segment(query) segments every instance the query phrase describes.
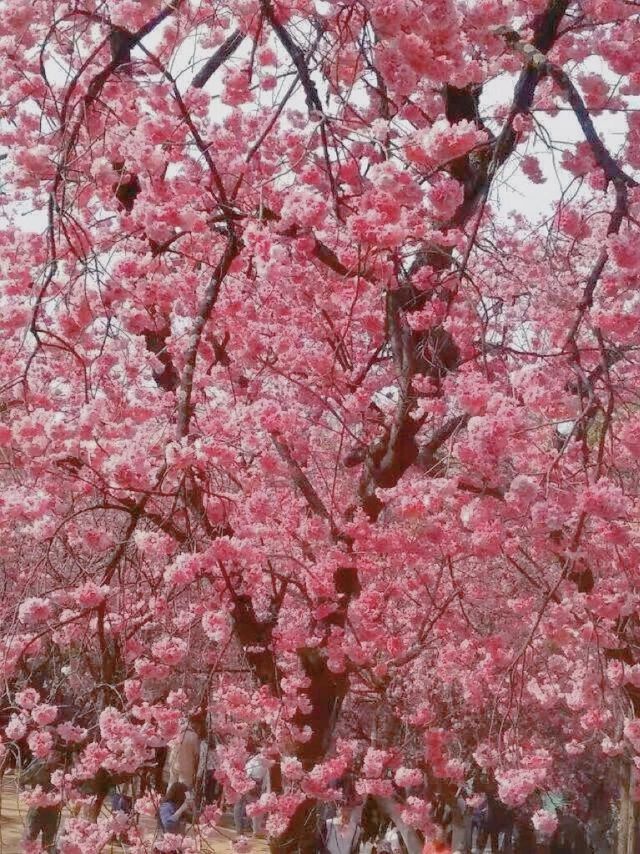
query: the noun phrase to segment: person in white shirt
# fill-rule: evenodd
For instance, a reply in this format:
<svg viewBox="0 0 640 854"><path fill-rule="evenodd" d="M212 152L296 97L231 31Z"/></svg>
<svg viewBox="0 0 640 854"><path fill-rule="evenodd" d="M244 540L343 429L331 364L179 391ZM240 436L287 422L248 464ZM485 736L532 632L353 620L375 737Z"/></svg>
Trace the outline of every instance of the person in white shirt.
<svg viewBox="0 0 640 854"><path fill-rule="evenodd" d="M270 762L259 752L250 756L245 765L245 773L255 784L252 790L242 795L234 806L234 824L237 832L242 833L246 817L246 806L257 801L263 793L271 792L270 775ZM263 827L263 816L251 816L251 824L254 835L260 833Z"/></svg>
<svg viewBox="0 0 640 854"><path fill-rule="evenodd" d="M327 820L326 848L329 854L351 854L356 848L357 837L360 831L360 821L362 814L362 806L349 807L342 805L336 817Z"/></svg>
<svg viewBox="0 0 640 854"><path fill-rule="evenodd" d="M467 793L465 787L460 787L456 793L455 803L452 808L451 825L452 831L451 846L452 854L465 854L465 852L471 851L472 845L472 829L473 811L468 807L466 797Z"/></svg>
<svg viewBox="0 0 640 854"><path fill-rule="evenodd" d="M395 825L391 824L385 834L383 841L389 851L393 854L401 854L402 850L402 846L400 834Z"/></svg>

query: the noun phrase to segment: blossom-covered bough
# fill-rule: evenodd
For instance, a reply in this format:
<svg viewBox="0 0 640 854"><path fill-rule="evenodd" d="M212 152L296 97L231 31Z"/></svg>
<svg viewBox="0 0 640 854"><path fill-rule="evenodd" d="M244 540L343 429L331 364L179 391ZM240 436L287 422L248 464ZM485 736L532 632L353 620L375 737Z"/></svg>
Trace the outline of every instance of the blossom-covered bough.
<svg viewBox="0 0 640 854"><path fill-rule="evenodd" d="M640 147L640 8L627 0L347 0L328 3L305 0L4 0L0 1L2 192L0 326L3 745L7 765L27 750L44 759L56 749L64 756L51 793L31 793L31 802L95 803L63 825L64 851L92 851L123 832L139 852L148 844L118 819L96 818L99 774L120 781L146 773L188 712L205 708L218 741L217 773L229 799L248 791L246 740L259 737L272 760L273 791L260 801L274 852L316 852L321 803L345 797L345 779L401 823L409 849L430 829L430 795L483 771L506 805L537 811L543 790L565 791L583 811L620 796L622 820L631 815L640 740L638 414Z"/></svg>

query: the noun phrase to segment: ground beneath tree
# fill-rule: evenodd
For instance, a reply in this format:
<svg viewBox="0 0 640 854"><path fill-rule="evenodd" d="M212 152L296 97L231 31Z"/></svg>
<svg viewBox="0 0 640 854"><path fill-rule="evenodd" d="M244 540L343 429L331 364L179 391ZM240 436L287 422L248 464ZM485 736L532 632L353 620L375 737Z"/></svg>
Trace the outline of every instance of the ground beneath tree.
<svg viewBox="0 0 640 854"><path fill-rule="evenodd" d="M6 777L2 780L0 807L0 854L18 854L22 851L21 842L26 811L19 803L15 783L11 778ZM219 830L219 838L209 839L203 849L211 854L228 854L231 850L231 842L236 836L235 832L229 827L221 826ZM269 851L265 841L255 840L252 845L252 851L256 854L264 854ZM105 854L123 854L128 850L119 844L115 843L105 850ZM140 821L152 840L155 829L154 824L151 820L144 818Z"/></svg>

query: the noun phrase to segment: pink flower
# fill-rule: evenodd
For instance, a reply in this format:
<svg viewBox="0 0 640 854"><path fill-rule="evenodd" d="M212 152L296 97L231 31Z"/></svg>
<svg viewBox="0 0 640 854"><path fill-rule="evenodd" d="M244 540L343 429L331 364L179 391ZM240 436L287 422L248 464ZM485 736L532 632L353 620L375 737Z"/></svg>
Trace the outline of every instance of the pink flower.
<svg viewBox="0 0 640 854"><path fill-rule="evenodd" d="M193 580L198 574L200 568L196 556L191 554L181 554L175 560L164 572L164 579L167 584L171 586L178 586L187 584Z"/></svg>
<svg viewBox="0 0 640 854"><path fill-rule="evenodd" d="M60 795L54 791L48 792L43 791L42 787L38 785L32 789L24 791L20 794L20 802L27 807L43 807L54 806L60 803Z"/></svg>
<svg viewBox="0 0 640 854"><path fill-rule="evenodd" d="M76 589L73 593L73 597L80 608L95 608L103 602L109 590L108 586L99 587L93 582L89 581Z"/></svg>
<svg viewBox="0 0 640 854"><path fill-rule="evenodd" d="M48 600L41 598L32 597L27 599L21 603L18 609L18 617L21 622L27 624L37 624L47 621L51 616L53 612L53 608Z"/></svg>
<svg viewBox="0 0 640 854"><path fill-rule="evenodd" d="M569 236L576 239L583 239L587 237L591 234L591 230L588 224L581 212L575 208L569 207L565 207L560 214L559 221L560 229Z"/></svg>
<svg viewBox="0 0 640 854"><path fill-rule="evenodd" d="M472 415L480 415L484 413L491 397L492 390L491 386L482 375L475 373L465 373L458 376L456 387L456 392L459 403L462 408Z"/></svg>
<svg viewBox="0 0 640 854"><path fill-rule="evenodd" d="M572 755L579 755L585 752L586 746L583 742L580 742L576 740L571 740L565 744L565 750L567 754Z"/></svg>
<svg viewBox="0 0 640 854"><path fill-rule="evenodd" d="M223 102L231 106L236 106L251 101L251 92L249 86L249 76L246 68L238 67L227 71L226 77L224 81L224 90L222 96Z"/></svg>
<svg viewBox="0 0 640 854"><path fill-rule="evenodd" d="M542 171L539 160L538 158L532 155L525 155L521 162L521 167L524 174L532 183L537 184L545 183L546 179Z"/></svg>
<svg viewBox="0 0 640 854"><path fill-rule="evenodd" d="M35 756L42 759L46 758L49 754L53 746L53 738L51 734L48 730L39 730L31 733L27 739L29 747Z"/></svg>
<svg viewBox="0 0 640 854"><path fill-rule="evenodd" d="M637 271L640 266L640 244L633 234L629 233L624 235L611 235L608 239L609 247L613 258L618 267L626 271Z"/></svg>
<svg viewBox="0 0 640 854"><path fill-rule="evenodd" d="M208 805L199 813L199 824L201 828L208 828L215 830L220 824L222 816L222 811L217 805Z"/></svg>
<svg viewBox="0 0 640 854"><path fill-rule="evenodd" d="M532 822L535 829L537 831L545 837L551 836L557 827L558 821L557 816L543 809L541 809L532 814Z"/></svg>
<svg viewBox="0 0 640 854"><path fill-rule="evenodd" d="M362 797L369 795L383 797L392 797L394 792L392 780L386 779L361 779L356 782L356 792Z"/></svg>
<svg viewBox="0 0 640 854"><path fill-rule="evenodd" d="M626 516L629 510L629 501L619 486L606 479L602 478L596 483L589 486L582 495L582 508L586 513L606 519L614 519Z"/></svg>
<svg viewBox="0 0 640 854"><path fill-rule="evenodd" d="M5 728L6 737L11 740L18 741L25 736L27 729L25 721L20 717L14 714L11 717L9 722Z"/></svg>
<svg viewBox="0 0 640 854"><path fill-rule="evenodd" d="M129 679L125 680L124 687L125 696L129 702L134 703L140 700L142 696L142 683L137 679Z"/></svg>
<svg viewBox="0 0 640 854"><path fill-rule="evenodd" d="M123 714L113 707L107 707L100 713L99 720L100 733L103 739L112 739L116 740L127 737L130 733L132 729L132 725Z"/></svg>
<svg viewBox="0 0 640 854"><path fill-rule="evenodd" d="M443 768L443 776L460 784L465 778L466 767L463 761L454 758L447 761Z"/></svg>
<svg viewBox="0 0 640 854"><path fill-rule="evenodd" d="M500 799L508 806L518 806L524 803L531 794L544 783L547 773L545 765L549 758L533 756L528 768L524 767L500 770L495 772L495 776L498 783L498 792Z"/></svg>
<svg viewBox="0 0 640 854"><path fill-rule="evenodd" d="M405 144L405 151L410 161L422 166L433 167L458 158L475 148L486 143L488 138L486 133L480 130L471 122L464 120L452 125L445 118L439 118L429 129L417 132L411 136Z"/></svg>
<svg viewBox="0 0 640 854"><path fill-rule="evenodd" d="M319 227L323 224L328 213L328 207L323 195L311 187L302 186L293 188L287 193L282 210L282 227L289 227L295 224L307 228Z"/></svg>
<svg viewBox="0 0 640 854"><path fill-rule="evenodd" d="M403 788L407 788L420 785L423 781L423 777L422 772L418 769L401 766L395 773L394 778L396 785Z"/></svg>
<svg viewBox="0 0 640 854"><path fill-rule="evenodd" d="M275 66L277 63L277 54L271 47L265 46L257 51L257 56L259 60L262 65Z"/></svg>
<svg viewBox="0 0 640 854"><path fill-rule="evenodd" d="M563 168L578 176L585 175L596 167L596 162L588 142L580 142L575 147L574 153L567 149L565 149L562 154L561 161Z"/></svg>
<svg viewBox="0 0 640 854"><path fill-rule="evenodd" d="M176 665L183 661L187 654L187 645L185 641L179 638L171 637L173 638L165 638L155 642L152 647L153 654L160 662L170 665Z"/></svg>
<svg viewBox="0 0 640 854"><path fill-rule="evenodd" d="M188 697L183 689L171 690L167 696L166 703L170 709L181 709L188 703Z"/></svg>
<svg viewBox="0 0 640 854"><path fill-rule="evenodd" d="M462 185L457 181L451 178L442 178L435 183L431 185L428 191L428 199L433 210L433 214L437 220L447 220L451 218L463 200L464 194Z"/></svg>
<svg viewBox="0 0 640 854"><path fill-rule="evenodd" d="M636 751L640 752L640 719L634 718L626 721L624 729L624 735Z"/></svg>
<svg viewBox="0 0 640 854"><path fill-rule="evenodd" d="M229 632L229 618L227 614L215 611L211 611L207 610L202 616L202 624L203 630L209 639L215 642L221 642Z"/></svg>
<svg viewBox="0 0 640 854"><path fill-rule="evenodd" d="M134 667L137 675L144 679L166 679L171 671L167 665L153 662L143 656L135 660Z"/></svg>
<svg viewBox="0 0 640 854"><path fill-rule="evenodd" d="M632 453L637 456L640 455L640 420L636 417L632 417L620 428L620 439L624 446Z"/></svg>
<svg viewBox="0 0 640 854"><path fill-rule="evenodd" d="M33 709L40 700L40 695L34 688L28 688L16 693L16 701L19 706L25 709L29 710Z"/></svg>
<svg viewBox="0 0 640 854"><path fill-rule="evenodd" d="M63 722L56 727L56 731L63 740L70 743L79 743L87 736L87 730L67 722Z"/></svg>
<svg viewBox="0 0 640 854"><path fill-rule="evenodd" d="M411 795L406 801L401 816L403 820L412 827L419 828L425 830L430 824L432 807L429 802Z"/></svg>
<svg viewBox="0 0 640 854"><path fill-rule="evenodd" d="M583 91L586 104L592 110L596 110L603 107L606 103L609 94L610 88L609 84L598 74L579 74L578 81Z"/></svg>
<svg viewBox="0 0 640 854"><path fill-rule="evenodd" d="M53 723L57 716L58 710L56 706L44 704L41 704L32 709L32 717L35 723L41 726L45 726Z"/></svg>
<svg viewBox="0 0 640 854"><path fill-rule="evenodd" d="M187 854L187 852L194 852L199 849L196 840L178 834L165 833L161 839L154 840L154 846L156 851L161 852L167 852L167 854L173 854L178 851Z"/></svg>
<svg viewBox="0 0 640 854"><path fill-rule="evenodd" d="M267 75L262 78L260 83L261 87L265 91L270 91L276 88L278 84L278 78L274 75Z"/></svg>
<svg viewBox="0 0 640 854"><path fill-rule="evenodd" d="M134 809L137 814L151 817L157 815L157 807L153 797L147 795L137 799L134 804Z"/></svg>
<svg viewBox="0 0 640 854"><path fill-rule="evenodd" d="M535 499L538 493L538 485L534 478L523 474L515 476L510 485L509 490L505 497L507 501L515 507L524 509Z"/></svg>
<svg viewBox="0 0 640 854"><path fill-rule="evenodd" d="M53 177L55 170L55 166L51 151L46 145L36 145L28 149L23 149L19 151L15 157L15 162L21 169L25 175L29 175L34 182L38 179L47 179Z"/></svg>
<svg viewBox="0 0 640 854"><path fill-rule="evenodd" d="M304 770L301 762L297 758L288 756L290 757L284 757L281 762L282 775L291 780L300 780L304 774Z"/></svg>
<svg viewBox="0 0 640 854"><path fill-rule="evenodd" d="M389 757L387 751L369 748L364 759L362 769L364 775L371 778L383 776L382 775Z"/></svg>

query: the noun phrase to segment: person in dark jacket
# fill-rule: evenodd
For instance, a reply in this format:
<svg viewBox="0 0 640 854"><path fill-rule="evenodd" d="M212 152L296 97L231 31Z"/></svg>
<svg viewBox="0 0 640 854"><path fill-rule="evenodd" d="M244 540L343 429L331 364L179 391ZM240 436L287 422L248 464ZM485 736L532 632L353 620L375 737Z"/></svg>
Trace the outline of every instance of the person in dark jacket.
<svg viewBox="0 0 640 854"><path fill-rule="evenodd" d="M514 818L513 840L512 844L514 854L534 854L537 850L537 845L535 831L530 816L525 814L519 814Z"/></svg>
<svg viewBox="0 0 640 854"><path fill-rule="evenodd" d="M474 811L472 818L472 836L474 840L474 848L480 851L484 850L488 841L490 840L492 854L498 854L500 848L501 834L503 838L503 846L510 849L513 824L513 818L509 809L492 794L487 794L483 804Z"/></svg>
<svg viewBox="0 0 640 854"><path fill-rule="evenodd" d="M41 838L43 850L52 854L55 850L55 841L60 819L60 804L49 806L33 806L28 809L25 824L25 841L36 841ZM51 793L54 788L51 781L52 772L59 766L61 759L60 754L53 752L47 760L34 759L19 776L20 786L40 787L44 793Z"/></svg>
<svg viewBox="0 0 640 854"><path fill-rule="evenodd" d="M587 854L589 848L585 830L581 822L575 817L566 813L561 808L556 810L558 820L558 824L550 842L550 854Z"/></svg>

